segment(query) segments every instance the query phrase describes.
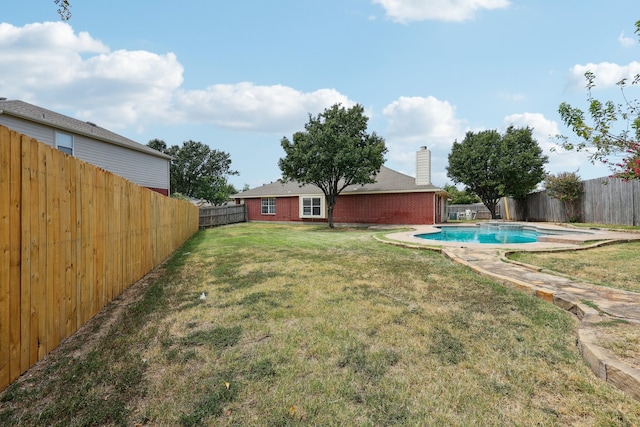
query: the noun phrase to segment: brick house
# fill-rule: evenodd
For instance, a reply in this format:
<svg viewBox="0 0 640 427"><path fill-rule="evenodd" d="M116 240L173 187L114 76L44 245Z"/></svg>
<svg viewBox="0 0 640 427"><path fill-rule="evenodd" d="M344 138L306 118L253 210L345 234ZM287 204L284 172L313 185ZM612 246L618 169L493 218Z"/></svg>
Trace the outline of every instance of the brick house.
<svg viewBox="0 0 640 427"><path fill-rule="evenodd" d="M430 151L425 147L421 147L416 156L416 179L383 166L377 176L375 183L349 186L339 195L334 208L334 223L344 225L405 224L410 225L439 223L446 219L446 207L448 195L444 190L431 184L430 171ZM314 185L301 186L296 182L283 183L279 181L233 195L236 204L247 204L247 216L249 221L312 222L328 222L327 209L322 191Z"/></svg>

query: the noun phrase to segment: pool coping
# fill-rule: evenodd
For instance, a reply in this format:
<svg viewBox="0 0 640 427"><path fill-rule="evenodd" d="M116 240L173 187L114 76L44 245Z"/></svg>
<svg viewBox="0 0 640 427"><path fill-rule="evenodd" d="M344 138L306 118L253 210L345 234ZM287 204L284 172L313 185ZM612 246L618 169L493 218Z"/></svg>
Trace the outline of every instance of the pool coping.
<svg viewBox="0 0 640 427"><path fill-rule="evenodd" d="M614 231L599 229L584 229L570 228L565 225L560 225L556 223L540 223L505 221L504 224L515 225L521 225L527 228L533 228L554 233L553 235L543 236L538 242L524 243L498 244L436 241L415 237L420 234L436 233L440 231L439 226L454 227L468 227L472 224L462 223L454 224L446 223L431 225L417 225L407 226L411 229L388 234L385 238L423 246L446 247L462 247L484 249L494 248L499 249L534 250L547 249L574 248L579 247L592 240L628 240L630 233L640 239L640 234L627 232Z"/></svg>

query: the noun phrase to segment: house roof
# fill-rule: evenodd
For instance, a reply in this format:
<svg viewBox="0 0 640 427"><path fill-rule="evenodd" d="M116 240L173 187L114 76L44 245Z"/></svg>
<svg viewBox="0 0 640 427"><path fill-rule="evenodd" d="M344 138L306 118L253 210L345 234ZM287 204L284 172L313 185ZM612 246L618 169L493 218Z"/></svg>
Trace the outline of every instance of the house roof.
<svg viewBox="0 0 640 427"><path fill-rule="evenodd" d="M8 100L0 98L0 114L4 114L14 116L23 119L81 135L155 156L167 159L171 159L171 157L152 148L119 135L98 126L93 123L79 120L57 113L53 111L18 100Z"/></svg>
<svg viewBox="0 0 640 427"><path fill-rule="evenodd" d="M420 192L445 192L441 188L431 185L416 185L415 178L382 166L376 177L376 182L370 184L349 186L342 191L341 195L345 195L377 193ZM322 194L322 191L314 185L301 185L295 181L284 182L280 181L275 182L242 192L233 196L234 199L238 199L264 197L285 197L292 196Z"/></svg>

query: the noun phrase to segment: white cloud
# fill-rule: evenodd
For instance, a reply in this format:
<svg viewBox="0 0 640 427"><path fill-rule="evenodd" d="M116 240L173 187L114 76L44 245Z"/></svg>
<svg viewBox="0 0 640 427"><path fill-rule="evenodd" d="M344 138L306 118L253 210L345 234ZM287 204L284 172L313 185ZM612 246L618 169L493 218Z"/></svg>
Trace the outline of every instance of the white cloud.
<svg viewBox="0 0 640 427"><path fill-rule="evenodd" d="M455 1L447 0L372 0L374 4L379 4L385 9L386 13L392 20L402 23L406 23L413 21L434 20L459 22L473 19L478 11L483 10L489 10L505 8L510 5L509 0L459 0Z"/></svg>
<svg viewBox="0 0 640 427"><path fill-rule="evenodd" d="M584 89L586 82L584 75L587 71L593 72L596 77L595 83L597 88L605 88L614 86L623 79L627 79L632 80L636 74L640 74L640 62L633 61L629 64L624 66L613 63L605 62L597 63L590 63L583 65L577 64L570 69L569 83L573 88Z"/></svg>
<svg viewBox="0 0 640 427"><path fill-rule="evenodd" d="M636 43L635 39L628 37L625 36L624 33L621 33L618 38L619 43L624 47L627 48L632 46Z"/></svg>
<svg viewBox="0 0 640 427"><path fill-rule="evenodd" d="M93 39L87 32L81 32L76 35L69 24L62 22L45 22L28 24L23 27L16 27L7 23L0 23L0 47L2 47L3 54L13 51L14 53L24 49L34 53L44 54L53 57L57 53L63 52L69 50L77 52L107 52L108 48L98 40Z"/></svg>
<svg viewBox="0 0 640 427"><path fill-rule="evenodd" d="M543 114L537 113L521 113L519 114L513 114L504 118L504 129L511 125L520 128L529 126L533 131L532 133L534 138L537 139L540 145L543 149L547 149L558 146L552 142L553 138L560 133L558 125L555 121L546 119Z"/></svg>
<svg viewBox="0 0 640 427"><path fill-rule="evenodd" d="M455 139L463 139L466 125L464 121L456 118L455 107L448 102L439 100L433 97L401 97L384 108L383 113L389 123L385 137L389 152L387 156L397 169L412 175L415 173L415 152L422 146L427 146L432 152L432 182L442 185L447 181L445 170L450 149Z"/></svg>
<svg viewBox="0 0 640 427"><path fill-rule="evenodd" d="M132 124L142 124L169 118L168 105L172 92L182 84L183 69L172 52L162 55L149 52L120 50L113 52L106 46L86 33L75 34L71 26L64 22L45 22L16 27L9 24L0 24L0 63L4 64L0 69L0 92L3 96L20 99L60 111L73 111L73 115L80 119L93 121L101 126L115 129Z"/></svg>
<svg viewBox="0 0 640 427"><path fill-rule="evenodd" d="M75 34L68 24L60 22L56 23L46 22L25 25L24 27L15 27L9 24L0 23L0 61L3 65L0 69L0 89L5 95L9 92L16 91L23 97L29 97L46 88L63 86L78 78L78 68L82 66L82 54L108 53L109 49L99 41L93 39L86 33Z"/></svg>
<svg viewBox="0 0 640 427"><path fill-rule="evenodd" d="M384 108L383 113L390 122L388 130L390 135L404 140L421 141L423 146L438 142L447 141L459 135L462 123L459 119L455 119L455 107L446 101L441 101L434 97L401 97Z"/></svg>
<svg viewBox="0 0 640 427"><path fill-rule="evenodd" d="M112 50L86 33L75 33L67 22L49 22L18 27L0 23L0 95L14 99L19 99L94 122L103 127L115 130L134 125L140 130L156 124L207 123L224 128L285 133L300 129L308 120L308 114L318 114L331 105L339 102L346 106L355 104L334 89L321 89L306 94L284 85L259 86L252 83L219 84L200 90L182 90L184 68L173 53L159 54L146 51Z"/></svg>
<svg viewBox="0 0 640 427"><path fill-rule="evenodd" d="M570 152L564 151L554 138L560 134L558 124L554 121L546 119L543 114L537 113L522 113L520 114L513 114L504 118L505 131L508 126L512 125L518 128L529 127L533 130L532 134L542 149L544 154L549 157L549 161L546 166L546 170L552 173L576 171L588 161L587 157L585 153Z"/></svg>
<svg viewBox="0 0 640 427"><path fill-rule="evenodd" d="M308 120L308 114L316 115L335 103L340 103L347 107L356 104L345 96L332 89L323 89L308 93L302 93L292 88L280 85L260 86L247 81L235 84L222 84L214 85L203 90L179 91L175 98L175 108L185 120L208 123L227 128L244 130L275 131L289 132L293 130L300 130Z"/></svg>

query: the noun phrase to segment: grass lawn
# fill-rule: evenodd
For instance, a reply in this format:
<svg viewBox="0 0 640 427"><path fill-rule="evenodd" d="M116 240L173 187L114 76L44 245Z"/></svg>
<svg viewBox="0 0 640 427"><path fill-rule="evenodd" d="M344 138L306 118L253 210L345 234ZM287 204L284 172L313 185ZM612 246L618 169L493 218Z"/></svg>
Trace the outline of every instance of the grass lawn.
<svg viewBox="0 0 640 427"><path fill-rule="evenodd" d="M631 242L604 246L583 251L576 251L541 253L530 252L516 253L510 255L511 259L541 267L548 270L602 286L615 288L635 292L640 292L640 269L636 266L640 255L640 242ZM595 325L595 330L599 345L613 352L617 358L640 370L640 325L616 319ZM588 305L589 301L583 301Z"/></svg>
<svg viewBox="0 0 640 427"><path fill-rule="evenodd" d="M134 294L112 304L80 332L0 395L0 425L229 425L233 426L340 425L440 425L457 426L480 425L640 425L640 404L595 377L581 359L575 346L577 319L547 303L488 280L434 252L405 249L374 241L377 231L250 223L201 231L173 256L158 277L129 289Z"/></svg>
<svg viewBox="0 0 640 427"><path fill-rule="evenodd" d="M640 257L640 241L631 242L604 246L583 251L550 252L523 252L510 254L509 258L518 261L538 266L551 271L556 272L599 285L636 292L640 292L640 270L637 266L637 262Z"/></svg>

